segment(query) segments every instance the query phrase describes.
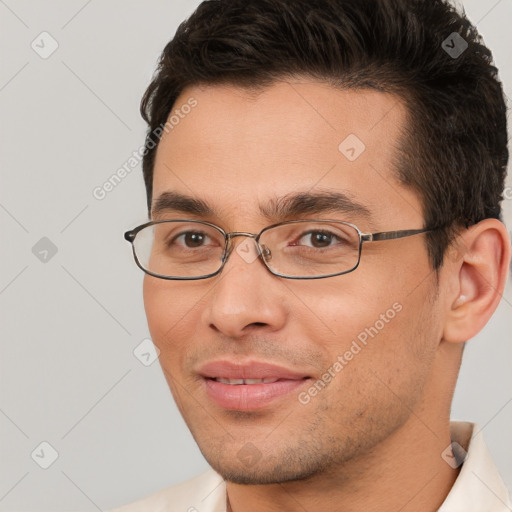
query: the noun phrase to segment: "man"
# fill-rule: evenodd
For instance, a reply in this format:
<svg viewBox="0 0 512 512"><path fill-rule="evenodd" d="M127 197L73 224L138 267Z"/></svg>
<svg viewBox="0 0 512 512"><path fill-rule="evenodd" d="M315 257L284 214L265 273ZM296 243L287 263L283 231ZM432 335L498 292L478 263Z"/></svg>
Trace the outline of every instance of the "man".
<svg viewBox="0 0 512 512"><path fill-rule="evenodd" d="M505 109L502 90L490 54L472 25L442 0L215 0L202 3L165 48L157 72L142 101L142 112L149 125L143 166L150 221L127 233L138 265L145 271L144 300L151 336L160 351L160 362L177 405L212 471L122 509L126 511L356 511L511 511L509 498L476 424L449 422L450 406L465 342L477 334L491 317L503 294L510 257L510 240L499 214L508 156Z"/></svg>

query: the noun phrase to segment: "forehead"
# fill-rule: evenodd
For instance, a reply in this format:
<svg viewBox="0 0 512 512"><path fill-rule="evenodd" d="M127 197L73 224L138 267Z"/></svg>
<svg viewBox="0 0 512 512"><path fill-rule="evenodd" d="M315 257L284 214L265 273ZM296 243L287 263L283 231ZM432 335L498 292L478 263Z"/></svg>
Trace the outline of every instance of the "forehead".
<svg viewBox="0 0 512 512"><path fill-rule="evenodd" d="M302 81L277 82L257 93L226 85L188 88L181 94L173 108L172 128L165 132L158 147L155 164L153 187L153 202L164 192L174 191L206 201L214 207L216 215L230 220L256 217L265 209L265 203L296 193L323 191L337 191L363 205L385 223L403 215L414 215L421 222L421 208L417 195L399 183L394 173L400 137L406 127L406 110L400 99L393 95L367 90L339 90L322 82ZM183 108L191 103L194 108Z"/></svg>

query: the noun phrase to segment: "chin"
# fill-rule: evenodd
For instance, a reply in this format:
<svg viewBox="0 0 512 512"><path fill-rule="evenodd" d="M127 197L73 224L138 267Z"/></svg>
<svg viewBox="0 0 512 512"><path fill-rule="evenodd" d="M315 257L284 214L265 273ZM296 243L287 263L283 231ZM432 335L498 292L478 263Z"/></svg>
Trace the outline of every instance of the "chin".
<svg viewBox="0 0 512 512"><path fill-rule="evenodd" d="M288 471L284 472L279 471L268 471L252 469L236 469L214 468L223 478L226 481L241 485L262 485L281 484L289 482L293 482L307 480L318 474L316 472L312 473L308 472L293 472Z"/></svg>
<svg viewBox="0 0 512 512"><path fill-rule="evenodd" d="M233 459L227 460L224 456L223 460L210 460L207 456L207 460L213 469L223 477L226 481L242 485L267 485L308 480L326 471L330 464L328 457L309 457L304 453L300 455L295 451L289 454L280 454L279 459L275 455L266 456L260 454L259 460L242 460L244 453L241 458L234 454Z"/></svg>

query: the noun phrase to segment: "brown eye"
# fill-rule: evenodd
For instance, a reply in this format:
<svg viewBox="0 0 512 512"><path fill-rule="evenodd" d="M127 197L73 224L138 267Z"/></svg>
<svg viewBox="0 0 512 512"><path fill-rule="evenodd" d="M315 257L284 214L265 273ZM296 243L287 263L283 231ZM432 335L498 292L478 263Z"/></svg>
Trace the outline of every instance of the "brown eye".
<svg viewBox="0 0 512 512"><path fill-rule="evenodd" d="M191 248L200 247L204 243L206 236L204 233L196 232L188 232L181 235L186 246Z"/></svg>
<svg viewBox="0 0 512 512"><path fill-rule="evenodd" d="M299 241L301 245L307 246L315 248L324 248L333 245L333 242L340 241L339 237L334 234L330 232L322 231L311 231L306 233L305 233L300 237Z"/></svg>
<svg viewBox="0 0 512 512"><path fill-rule="evenodd" d="M317 232L311 234L311 242L314 247L324 247L329 246L332 240L332 236L333 235L324 233Z"/></svg>

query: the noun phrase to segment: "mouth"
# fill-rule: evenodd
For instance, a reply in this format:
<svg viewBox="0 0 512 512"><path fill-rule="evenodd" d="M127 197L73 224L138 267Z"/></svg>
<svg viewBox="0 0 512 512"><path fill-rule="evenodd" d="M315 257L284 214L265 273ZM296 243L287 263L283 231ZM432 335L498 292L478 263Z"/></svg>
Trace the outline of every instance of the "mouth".
<svg viewBox="0 0 512 512"><path fill-rule="evenodd" d="M235 385L244 385L265 384L269 384L275 382L279 380L278 378L256 379L234 379L220 378L211 379L224 384Z"/></svg>
<svg viewBox="0 0 512 512"><path fill-rule="evenodd" d="M243 364L229 361L216 361L203 366L199 372L204 381L206 395L211 402L219 407L229 410L248 411L263 409L283 400L289 399L302 387L311 380L310 376L284 367L269 363L251 361Z"/></svg>

